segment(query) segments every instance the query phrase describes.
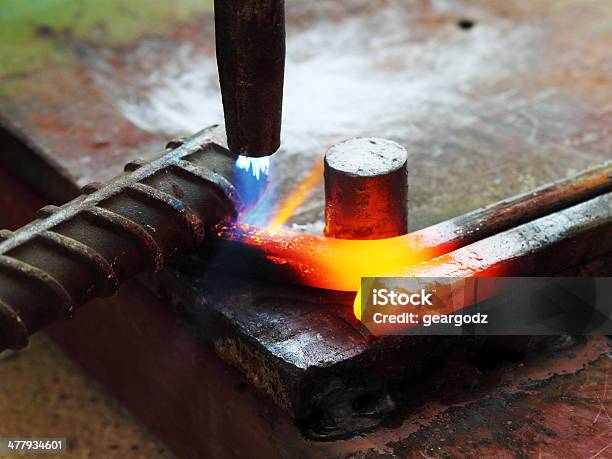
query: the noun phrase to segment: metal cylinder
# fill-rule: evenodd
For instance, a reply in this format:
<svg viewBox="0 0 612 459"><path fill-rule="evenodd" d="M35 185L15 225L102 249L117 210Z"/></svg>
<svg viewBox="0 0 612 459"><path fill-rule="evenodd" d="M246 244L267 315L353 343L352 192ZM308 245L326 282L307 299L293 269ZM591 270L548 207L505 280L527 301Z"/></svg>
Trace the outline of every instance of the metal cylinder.
<svg viewBox="0 0 612 459"><path fill-rule="evenodd" d="M233 153L254 157L269 156L279 148L280 140L285 54L285 27L284 0L215 0L215 19L216 51L224 112L228 147Z"/></svg>
<svg viewBox="0 0 612 459"><path fill-rule="evenodd" d="M343 239L381 239L406 234L408 229L408 212L407 205L408 185L407 152L401 145L384 139L372 138L354 138L335 145L326 152L324 166L325 188L325 217L326 223L324 232L325 236Z"/></svg>

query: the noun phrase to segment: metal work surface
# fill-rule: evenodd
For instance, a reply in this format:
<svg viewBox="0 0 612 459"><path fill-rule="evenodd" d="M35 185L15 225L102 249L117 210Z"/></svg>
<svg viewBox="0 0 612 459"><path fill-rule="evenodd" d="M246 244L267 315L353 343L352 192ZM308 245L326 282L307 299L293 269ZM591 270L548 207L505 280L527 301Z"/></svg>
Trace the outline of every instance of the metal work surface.
<svg viewBox="0 0 612 459"><path fill-rule="evenodd" d="M259 210L247 216L249 222L266 225L285 212L289 218L276 223L319 234L323 228L323 183L318 164L328 146L355 135L393 139L407 148L410 177L410 229L414 231L607 161L612 151L609 52L612 42L612 5L598 1L399 1L327 0L314 2L289 2L287 9L288 55L282 148L272 161L269 189ZM276 454L312 450L314 454L366 456L416 454L416 450L438 455L457 450L466 453L502 448L511 453L536 453L537 443L546 444L549 455L561 455L581 441L578 432L595 440L579 453L598 455L610 444L607 386L609 345L602 338L530 365L528 360L506 359L510 368L472 371L454 366L452 356L436 364L454 376L438 378L466 387L465 395L416 408L396 394L424 390L408 379L396 379L395 393L369 391L380 388L378 370L388 364L404 366L402 376L421 373L420 362L454 346L454 341L420 342L369 342L354 329L352 312L344 297L255 282L214 282L194 269L190 262L162 274L155 287L164 291L198 335L212 342L218 355L241 369L291 415L306 422L300 427L313 438L329 439L370 428L385 420L387 427L351 441L316 445L299 438L284 414L274 415L269 427L291 438ZM169 136L189 134L223 119L216 79L211 13L178 1L179 7L163 21L143 17L135 24L125 19L130 13L111 9L97 18L84 17L78 29L46 23L49 10L32 14L25 27L39 54L28 62L13 59L0 67L0 122L9 132L2 135L6 148L0 161L55 204L73 197L80 186L116 176L129 159L157 154ZM104 346L104 339L87 337L106 325L127 345L145 337L153 342L174 326L172 317L151 332L134 317L125 320L117 301L111 317L104 320L103 304L91 305L95 318L61 326L53 334L86 367L88 347L77 349L79 339ZM353 424L327 425L324 418L315 419L313 393L328 399L332 419L342 420L342 409L349 401ZM92 372L113 388L130 378L126 371L110 377L101 367L115 364L106 356ZM610 225L593 230L586 219L580 227L578 245L585 252L593 247L589 237ZM118 396L142 417L147 417L146 404L125 391ZM214 376L214 370L193 370L204 361L194 358L180 367L187 374ZM558 421L558 412L577 413L580 430ZM135 365L143 378L158 371L150 359ZM342 386L358 362L362 370L352 389ZM462 356L480 355L482 349L468 342L461 345ZM294 201L284 199L303 178L308 184ZM599 273L610 269L608 257L591 260ZM574 237L547 225L562 244ZM126 357L135 360L149 351L142 344ZM115 20L124 26L118 37L107 31ZM507 351L508 356L524 355L524 342ZM163 413L154 412L146 421L158 427ZM600 210L609 205L609 197L590 205ZM185 383L185 393L196 394L195 382ZM145 323L147 307L133 308ZM162 366L181 376L173 364L166 362ZM194 408L213 402L195 398ZM22 224L21 216L11 216L11 225ZM531 418L530 427L512 427ZM165 388L162 382L151 382L151 388ZM512 260L515 246L503 254ZM2 23L15 19L0 15Z"/></svg>

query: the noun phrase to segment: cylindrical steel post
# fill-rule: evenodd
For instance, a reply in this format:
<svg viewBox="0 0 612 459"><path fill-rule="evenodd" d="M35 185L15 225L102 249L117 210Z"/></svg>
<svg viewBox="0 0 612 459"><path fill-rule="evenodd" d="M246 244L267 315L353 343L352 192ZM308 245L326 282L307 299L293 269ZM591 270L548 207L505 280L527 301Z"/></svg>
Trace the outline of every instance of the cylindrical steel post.
<svg viewBox="0 0 612 459"><path fill-rule="evenodd" d="M217 59L225 119L228 147L233 153L254 157L269 156L279 148L280 140L285 54L285 29L284 0L215 0L215 26Z"/></svg>
<svg viewBox="0 0 612 459"><path fill-rule="evenodd" d="M325 236L343 239L380 239L397 236L407 233L408 212L407 205L408 183L407 152L401 145L384 139L372 138L355 138L337 144L329 149L325 156Z"/></svg>

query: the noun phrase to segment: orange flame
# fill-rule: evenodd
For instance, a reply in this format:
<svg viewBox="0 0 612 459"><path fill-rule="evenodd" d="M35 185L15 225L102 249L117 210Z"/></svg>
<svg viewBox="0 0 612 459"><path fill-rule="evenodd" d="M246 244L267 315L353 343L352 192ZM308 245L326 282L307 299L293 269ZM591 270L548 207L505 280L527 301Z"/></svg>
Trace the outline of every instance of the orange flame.
<svg viewBox="0 0 612 459"><path fill-rule="evenodd" d="M323 176L323 161L316 161L304 179L297 185L283 202L275 215L268 224L268 228L272 231L276 230L283 226L315 188L322 180Z"/></svg>

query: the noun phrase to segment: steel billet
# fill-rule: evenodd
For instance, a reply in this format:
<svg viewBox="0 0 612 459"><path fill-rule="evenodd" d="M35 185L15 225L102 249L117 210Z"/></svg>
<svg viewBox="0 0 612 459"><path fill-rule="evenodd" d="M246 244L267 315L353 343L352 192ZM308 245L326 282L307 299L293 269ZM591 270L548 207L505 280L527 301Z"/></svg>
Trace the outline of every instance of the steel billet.
<svg viewBox="0 0 612 459"><path fill-rule="evenodd" d="M159 270L169 258L181 250L197 246L203 239L207 229L236 215L243 205L239 192L232 183L236 156L223 147L222 127L214 126L182 140L170 142L166 154L152 162L134 161L125 166L126 173L103 186L94 183L83 187L83 195L60 207L48 206L38 211L36 220L14 232L0 231L0 349L20 349L28 343L28 336L53 321L69 318L76 307L96 297L111 296L122 282L142 272Z"/></svg>
<svg viewBox="0 0 612 459"><path fill-rule="evenodd" d="M391 141L375 138L354 138L335 145L328 150L325 156L324 170L325 178L325 236L343 239L382 239L406 234L408 229L408 212L407 208L408 188L407 151L400 145Z"/></svg>

